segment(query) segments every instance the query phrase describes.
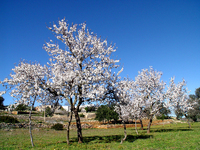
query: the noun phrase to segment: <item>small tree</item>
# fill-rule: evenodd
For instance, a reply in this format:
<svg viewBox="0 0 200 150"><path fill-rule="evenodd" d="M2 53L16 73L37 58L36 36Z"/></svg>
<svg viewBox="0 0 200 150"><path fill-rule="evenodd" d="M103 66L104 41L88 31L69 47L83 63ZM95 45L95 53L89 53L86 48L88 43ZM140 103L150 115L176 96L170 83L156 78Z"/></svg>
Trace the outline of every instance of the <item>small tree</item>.
<svg viewBox="0 0 200 150"><path fill-rule="evenodd" d="M45 116L47 117L48 116L52 117L53 116L53 112L49 106L48 105L45 109Z"/></svg>
<svg viewBox="0 0 200 150"><path fill-rule="evenodd" d="M14 109L17 111L24 111L28 109L28 106L22 103L23 104L18 104L16 108Z"/></svg>
<svg viewBox="0 0 200 150"><path fill-rule="evenodd" d="M4 99L1 95L0 98L0 109L4 109L4 104L3 103Z"/></svg>
<svg viewBox="0 0 200 150"><path fill-rule="evenodd" d="M179 120L184 116L184 115L180 108L177 107L179 106L177 106L174 111L176 116L176 119Z"/></svg>
<svg viewBox="0 0 200 150"><path fill-rule="evenodd" d="M195 95L189 95L189 99L188 102L193 104L194 102L193 108L192 110L188 110L187 114L189 118L190 118L194 121L196 122L199 117L200 119L200 88L197 88L195 91Z"/></svg>
<svg viewBox="0 0 200 150"><path fill-rule="evenodd" d="M165 119L169 119L170 118L169 115L171 113L170 109L169 109L165 107L164 108L164 104L160 110L159 109L158 115L156 115L157 120L158 119L162 119L162 121Z"/></svg>
<svg viewBox="0 0 200 150"><path fill-rule="evenodd" d="M165 82L161 81L162 72L159 72L155 71L151 66L150 69L143 69L135 79L135 95L134 93L135 100L139 100L142 101L143 106L144 104L145 109L149 111L149 121L148 126L147 133L150 133L150 127L152 123L154 115L156 115L161 108L162 108L162 104L164 104L165 98L165 91L164 93L165 85L166 85Z"/></svg>
<svg viewBox="0 0 200 150"><path fill-rule="evenodd" d="M99 107L98 108L96 112L96 116L95 119L99 121L104 121L104 123L106 119L106 121L110 121L112 120L117 121L118 119L118 115L114 110L114 106L102 105Z"/></svg>
<svg viewBox="0 0 200 150"><path fill-rule="evenodd" d="M87 106L89 107L85 107L86 112L90 112L95 111L96 107L95 109L95 106Z"/></svg>
<svg viewBox="0 0 200 150"><path fill-rule="evenodd" d="M189 119L187 114L189 110L193 110L195 103L190 103L189 100L188 91L186 87L185 88L186 84L185 80L183 80L176 85L174 81L174 78L172 78L166 94L168 99L168 102L178 115L179 114L183 114L186 118L188 122L189 127L191 128L191 126L189 122Z"/></svg>

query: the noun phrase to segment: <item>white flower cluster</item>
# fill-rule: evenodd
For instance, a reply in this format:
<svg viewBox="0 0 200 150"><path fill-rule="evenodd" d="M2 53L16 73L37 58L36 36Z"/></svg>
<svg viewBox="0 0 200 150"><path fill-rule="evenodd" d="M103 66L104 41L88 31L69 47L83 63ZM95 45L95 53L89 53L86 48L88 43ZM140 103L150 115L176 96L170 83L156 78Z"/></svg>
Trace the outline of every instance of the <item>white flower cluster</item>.
<svg viewBox="0 0 200 150"><path fill-rule="evenodd" d="M84 102L89 102L99 100L103 97L107 91L106 87L107 85L107 81L113 76L112 69L119 67L116 63L120 60L115 60L110 58L111 53L116 51L113 45L107 45L107 40L102 40L88 30L85 23L81 24L79 28L76 24L70 27L64 19L60 20L58 25L54 24L53 27L49 27L50 30L56 34L56 38L66 45L65 49L61 49L58 44L54 44L52 40L46 43L43 48L47 51L50 57L47 66L42 66L38 63L33 64L22 62L17 66L13 70L14 74L11 74L11 79L5 79L2 84L6 86L6 85L13 89L10 95L21 100L19 101L25 101L29 103L32 97L36 96L43 103L51 99L66 99L72 106L80 105Z"/></svg>
<svg viewBox="0 0 200 150"><path fill-rule="evenodd" d="M115 87L116 91L115 92L118 100L116 103L116 110L122 119L126 118L131 116L135 118L140 118L145 116L144 110L148 110L149 114L147 115L153 116L157 114L159 114L159 110L163 108L163 106L169 109L171 108L176 110L177 106L181 111L185 113L190 109L192 109L193 105L194 104L188 103L188 93L186 88L184 88L186 84L184 80L176 85L174 82L174 78L171 79L170 84L167 88L166 83L162 81L161 80L162 73L160 72L155 71L151 66L150 69L143 69L138 75L135 79L135 81L130 81L132 80L125 79L119 82L116 82Z"/></svg>

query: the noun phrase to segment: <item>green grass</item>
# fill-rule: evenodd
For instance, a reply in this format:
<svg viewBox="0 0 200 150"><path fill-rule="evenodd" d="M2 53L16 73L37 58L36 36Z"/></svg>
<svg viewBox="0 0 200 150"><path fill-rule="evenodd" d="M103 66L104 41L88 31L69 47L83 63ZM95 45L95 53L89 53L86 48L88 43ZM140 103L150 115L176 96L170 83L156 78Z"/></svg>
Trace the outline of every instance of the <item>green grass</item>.
<svg viewBox="0 0 200 150"><path fill-rule="evenodd" d="M151 126L151 134L146 134L146 130L138 130L140 135L136 135L134 128L128 128L127 131L128 136L126 140L123 144L120 144L121 139L123 136L123 128L115 129L85 129L81 131L83 131L84 143L80 144L77 143L76 134L76 130L70 130L70 146L67 145L66 140L66 130L61 131L57 131L50 129L39 129L41 131L33 130L33 135L35 147L33 148L31 146L29 133L28 129L13 129L13 131L8 131L0 130L0 149L7 149L11 150L17 149L48 149L52 150L57 149L61 150L66 149L76 150L85 149L114 149L112 150L121 149L148 149L152 150L157 149L163 150L164 149L200 149L200 123L192 123L192 129L189 129L187 124L171 124L163 126Z"/></svg>

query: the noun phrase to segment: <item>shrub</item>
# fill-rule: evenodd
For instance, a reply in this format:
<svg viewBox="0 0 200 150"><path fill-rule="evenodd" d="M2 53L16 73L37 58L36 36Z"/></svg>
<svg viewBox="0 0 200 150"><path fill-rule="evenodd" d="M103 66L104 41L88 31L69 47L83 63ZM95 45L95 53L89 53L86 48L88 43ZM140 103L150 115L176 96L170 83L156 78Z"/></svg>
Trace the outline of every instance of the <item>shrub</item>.
<svg viewBox="0 0 200 150"><path fill-rule="evenodd" d="M96 113L96 117L95 120L102 121L106 121L104 120L111 121L112 119L116 122L118 120L119 116L114 110L114 106L112 104L111 106L107 105L102 105L97 109Z"/></svg>
<svg viewBox="0 0 200 150"><path fill-rule="evenodd" d="M15 118L11 116L0 116L0 122L11 123L19 123L19 121Z"/></svg>
<svg viewBox="0 0 200 150"><path fill-rule="evenodd" d="M92 107L85 107L86 112L90 112L95 111L95 106L90 106Z"/></svg>
<svg viewBox="0 0 200 150"><path fill-rule="evenodd" d="M159 120L170 119L172 118L166 115L163 114L161 115L156 116L156 118Z"/></svg>
<svg viewBox="0 0 200 150"><path fill-rule="evenodd" d="M55 124L50 128L52 129L59 130L63 130L63 125L59 123Z"/></svg>
<svg viewBox="0 0 200 150"><path fill-rule="evenodd" d="M48 116L52 117L53 116L53 112L50 107L46 107L45 110L45 116L47 117Z"/></svg>
<svg viewBox="0 0 200 150"><path fill-rule="evenodd" d="M24 104L20 104L14 109L17 111L23 111L28 109L28 106Z"/></svg>
<svg viewBox="0 0 200 150"><path fill-rule="evenodd" d="M85 115L83 114L78 115L81 117L85 117Z"/></svg>

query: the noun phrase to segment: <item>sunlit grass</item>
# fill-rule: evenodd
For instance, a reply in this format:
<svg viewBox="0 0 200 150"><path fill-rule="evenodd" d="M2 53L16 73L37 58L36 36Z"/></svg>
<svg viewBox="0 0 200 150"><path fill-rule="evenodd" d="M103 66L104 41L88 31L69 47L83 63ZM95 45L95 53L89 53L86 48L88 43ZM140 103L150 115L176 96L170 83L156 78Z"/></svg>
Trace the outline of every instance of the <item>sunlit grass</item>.
<svg viewBox="0 0 200 150"><path fill-rule="evenodd" d="M123 144L120 144L121 139L123 136L123 128L111 129L84 129L83 131L84 143L78 145L76 137L77 135L76 130L70 130L70 146L67 145L66 140L66 130L60 131L56 131L51 129L47 129L33 130L33 135L35 147L33 148L31 146L30 138L28 129L13 129L13 131L8 131L0 130L0 149L74 149L108 149L200 149L200 123L192 123L192 129L189 129L187 124L171 124L163 126L151 126L151 134L146 134L146 130L141 131L138 127L139 134L138 136L133 128L128 128L127 131L128 136L126 140Z"/></svg>

